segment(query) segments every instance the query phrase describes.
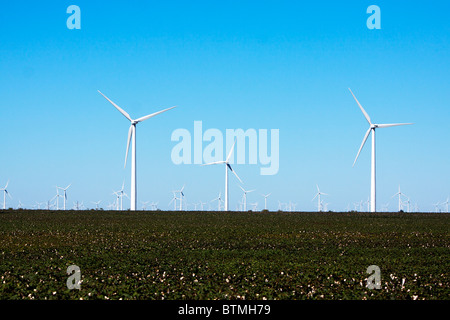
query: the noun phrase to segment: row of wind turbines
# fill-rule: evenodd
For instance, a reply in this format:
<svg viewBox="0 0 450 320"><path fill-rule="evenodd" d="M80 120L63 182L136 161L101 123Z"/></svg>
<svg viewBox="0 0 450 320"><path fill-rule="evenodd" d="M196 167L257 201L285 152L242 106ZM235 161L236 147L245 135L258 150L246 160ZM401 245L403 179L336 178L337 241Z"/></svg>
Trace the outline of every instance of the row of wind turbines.
<svg viewBox="0 0 450 320"><path fill-rule="evenodd" d="M125 158L124 169L126 166L131 143L131 176L130 197L124 193L123 186L121 190L112 192L117 196L115 204L110 204L110 208L114 205L119 210L119 198L120 200L120 209L123 210L123 196L130 198L130 210L135 211L137 207L137 177L136 173L137 169L136 148L136 128L137 124L172 109L177 106L170 107L136 119L134 119L124 110L98 90L98 92L120 112L130 123L128 134ZM370 212L377 212L376 199L376 168L375 135L376 129L398 126L410 125L413 123L403 123L379 124L373 123L370 117L349 88L350 92L360 109L368 123L369 127L363 138L362 142L355 159L353 165L354 166L370 134L372 134L371 161L371 182L369 206L370 206ZM236 143L236 139L225 160L203 164L202 166L217 165L224 165L225 173L225 188L224 211L229 211L229 171L236 177L241 184L244 183L230 164L230 160ZM172 201L176 207L176 201L180 200L180 208L182 208L184 186L182 189L175 192ZM321 192L317 186L318 192L313 199L318 198L318 211L322 211L326 205L322 201L320 197L327 194ZM244 191L242 203L245 212L247 208L247 193L255 190L246 190L239 186ZM57 190L62 190L64 193L64 209L66 209L66 203L67 197L66 192L70 185L65 188L57 187ZM6 189L7 185L0 191L4 191L4 201L3 205L5 209L6 195L10 196ZM221 196L219 193L219 197L213 201L218 201L220 209ZM270 194L264 196L265 202L265 208L267 208L267 198ZM59 207L58 200L60 196L58 192L56 196L57 207ZM401 206L401 194L399 194L399 209ZM177 199L175 193L179 193L181 197ZM292 202L289 207L292 208Z"/></svg>
<svg viewBox="0 0 450 320"><path fill-rule="evenodd" d="M223 211L224 201L220 192L217 197L209 201L204 202L202 201L190 203L186 202L184 190L185 184L181 189L172 191L173 197L167 206L174 205L173 210L178 211L188 210L188 206L193 207L195 211L199 210L204 211ZM36 202L36 204L31 206L32 209L62 210L66 210L67 191L72 184L69 184L66 188L56 186L56 195L46 202ZM391 199L398 197L398 211L411 212L419 212L417 203L413 206L410 199L406 194L402 192L399 185L398 192L392 195ZM115 191L113 189L114 201L109 203L106 207L110 210L123 211L123 197L130 198L124 191L124 181L121 188L122 189ZM317 192L311 201L317 200L317 212L327 212L329 203L324 202L323 196L328 196L329 194L322 192L316 184ZM237 202L236 211L247 211L247 195L257 190L251 190L247 190L239 186L243 193L241 200ZM292 212L296 210L297 203L291 201L284 203L278 200L278 211ZM449 212L450 196L446 201L433 203L434 212ZM361 201L354 203L354 211L364 212L367 205L367 212L370 212L370 197L365 201ZM154 211L159 210L158 207L159 202L141 201L141 210L149 210ZM6 209L6 196L12 198L8 190L9 180L4 187L0 188L0 192L3 192L3 209ZM87 209L83 202L75 201L71 209L76 210L82 210ZM267 203L267 199L272 193L260 195L264 198L264 210L268 210ZM95 205L95 210L104 209L100 207L101 200L90 202ZM252 207L251 211L258 211L258 202L248 203ZM387 212L389 203L382 205L382 211ZM59 206L59 199L62 196L64 200L62 209ZM20 200L17 209L23 209L24 205ZM212 206L212 202L217 202L217 207ZM350 212L350 203L345 211ZM58 193L60 189L63 194Z"/></svg>
<svg viewBox="0 0 450 320"><path fill-rule="evenodd" d="M129 114L108 98L102 92L98 91L101 95L115 107L131 124L129 128L128 135L124 167L126 167L127 159L131 140L132 144L131 179L130 209L133 211L136 210L137 198L136 169L136 125L141 122L172 109L176 107L171 107L148 115L137 119L132 119ZM376 212L376 164L375 133L376 129L398 126L411 125L412 123L377 124L372 122L372 121L368 114L359 102L349 87L349 90L363 114L369 125L369 127L364 137L353 164L354 166L370 134L372 134L371 175L370 202L370 212ZM232 155L236 141L235 140L233 145L225 160L202 164L206 166L219 164L224 165L225 173L225 188L224 211L229 211L229 180L228 176L229 170L238 179L240 183L243 183L235 171L230 164L230 158ZM321 197L320 190L317 195L319 203L318 207L321 208L320 195ZM246 193L244 192L245 203L246 201Z"/></svg>

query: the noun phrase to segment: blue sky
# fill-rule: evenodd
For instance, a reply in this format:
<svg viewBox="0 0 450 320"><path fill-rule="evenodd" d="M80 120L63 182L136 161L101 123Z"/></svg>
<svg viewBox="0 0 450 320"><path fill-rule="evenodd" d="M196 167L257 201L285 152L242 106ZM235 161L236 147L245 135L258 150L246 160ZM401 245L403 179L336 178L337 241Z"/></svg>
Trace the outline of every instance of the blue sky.
<svg viewBox="0 0 450 320"><path fill-rule="evenodd" d="M316 192L316 183L329 196L325 198L330 210L345 210L347 206L368 198L370 189L370 143L366 144L356 165L352 165L368 125L349 92L349 86L374 121L379 123L414 122L413 126L377 130L377 209L390 202L389 209L396 210L396 200L391 198L399 186L423 212L434 209L432 203L443 202L450 195L449 142L450 96L450 26L448 22L449 2L347 1L343 2L259 1L118 1L45 1L33 3L18 1L2 4L0 14L0 128L2 135L0 166L0 185L10 179L9 190L14 199L7 199L7 206L17 207L19 199L27 207L55 196L55 186L73 185L68 192L68 202L81 201L93 208L91 201L102 200L102 207L114 201L112 190L119 190L125 178L125 191L129 193L130 167L123 168L129 122L96 91L101 91L136 118L177 104L177 108L137 125L138 201L159 201L159 208L166 209L174 190L185 184L186 202L212 201L224 189L223 167L202 167L198 165L174 165L169 156L176 143L170 140L173 130L184 128L193 132L194 121L202 120L204 129L280 129L280 167L277 175L261 177L258 165L234 165L235 169L244 182L244 188L258 190L248 195L248 203L258 202L260 209L264 203L261 193L273 193L268 199L269 209L277 209L279 202L296 202L299 210L316 210L316 202L311 201ZM68 5L77 4L81 10L81 30L69 30L66 25ZM377 4L381 10L381 30L369 30L366 25L368 5ZM234 210L242 195L236 179L230 176L230 208Z"/></svg>

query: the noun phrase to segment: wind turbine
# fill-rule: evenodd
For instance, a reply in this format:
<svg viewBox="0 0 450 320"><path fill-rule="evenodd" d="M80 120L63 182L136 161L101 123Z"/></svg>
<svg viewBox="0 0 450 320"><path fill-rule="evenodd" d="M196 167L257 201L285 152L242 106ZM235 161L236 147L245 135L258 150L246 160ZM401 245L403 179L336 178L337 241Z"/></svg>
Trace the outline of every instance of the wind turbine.
<svg viewBox="0 0 450 320"><path fill-rule="evenodd" d="M1 188L0 191L3 191L4 193L3 209L5 210L6 208L6 193L10 198L11 200L12 198L10 194L7 190L7 187L9 183L9 180L8 180L4 188Z"/></svg>
<svg viewBox="0 0 450 320"><path fill-rule="evenodd" d="M176 196L175 192L173 192L173 197L171 201L170 201L168 205L169 207L171 203L174 202L174 211L176 211L176 202L178 199Z"/></svg>
<svg viewBox="0 0 450 320"><path fill-rule="evenodd" d="M221 207L221 201L222 201L221 197L221 193L219 193L218 197L210 201L212 202L217 200L218 202L218 211L220 211Z"/></svg>
<svg viewBox="0 0 450 320"><path fill-rule="evenodd" d="M256 190L246 190L240 186L238 186L242 189L243 193L244 191L243 198L244 211L247 211L246 202L247 193L249 193L254 191Z"/></svg>
<svg viewBox="0 0 450 320"><path fill-rule="evenodd" d="M218 161L205 164L203 164L203 166L207 165L220 164L225 164L225 211L228 211L229 205L228 184L228 170L230 170L237 178L241 183L243 183L242 181L236 173L232 168L229 163L234 147L236 143L236 138L231 149L225 161Z"/></svg>
<svg viewBox="0 0 450 320"><path fill-rule="evenodd" d="M399 185L399 191L390 198L395 198L393 197L398 196L398 211L400 212L403 208L403 206L401 198L402 195L407 198L408 198L405 194L401 192L400 187Z"/></svg>
<svg viewBox="0 0 450 320"><path fill-rule="evenodd" d="M267 210L267 198L272 194L270 193L266 195L262 194L262 195L264 198L264 202L265 206L264 209Z"/></svg>
<svg viewBox="0 0 450 320"><path fill-rule="evenodd" d="M183 186L180 190L174 191L173 191L174 193L178 192L180 195L180 199L179 197L180 203L180 205L179 210L182 211L183 209L183 204L182 206L183 202L184 195L183 191L185 186L184 184Z"/></svg>
<svg viewBox="0 0 450 320"><path fill-rule="evenodd" d="M175 108L175 106L159 111L137 119L132 119L129 114L113 102L102 93L98 91L101 95L107 99L117 110L129 120L131 124L129 129L128 136L126 154L124 167L126 167L128 153L130 144L130 140L132 139L132 145L131 176L131 200L130 210L135 212L137 203L137 193L136 170L136 125L140 122L144 121L155 116L171 109Z"/></svg>
<svg viewBox="0 0 450 320"><path fill-rule="evenodd" d="M96 202L95 201L91 201L94 205L95 203L95 210L98 210L98 205L101 204L99 203L103 201L101 200L100 200ZM66 210L65 208L64 210Z"/></svg>
<svg viewBox="0 0 450 320"><path fill-rule="evenodd" d="M442 203L442 205L446 205L446 211L448 214L449 210L449 203L450 197L448 197L446 201Z"/></svg>
<svg viewBox="0 0 450 320"><path fill-rule="evenodd" d="M376 212L376 168L375 145L375 129L379 128L383 128L404 125L410 125L413 123L406 123L384 124L373 124L368 114L363 108L349 87L349 90L357 103L363 114L370 126L365 135L354 162L353 165L354 166L365 143L371 132L372 134L372 145L371 168L371 183L370 206L370 212Z"/></svg>
<svg viewBox="0 0 450 320"><path fill-rule="evenodd" d="M433 204L435 207L435 212L440 212L439 206L440 204L441 203L437 202Z"/></svg>
<svg viewBox="0 0 450 320"><path fill-rule="evenodd" d="M71 185L70 183L66 188L62 188L57 186L57 189L60 189L64 191L64 210L66 210L66 204L67 196L66 192L67 190Z"/></svg>
<svg viewBox="0 0 450 320"><path fill-rule="evenodd" d="M320 190L317 184L316 185L318 192L311 201L313 201L317 196L318 198L318 212L322 211L322 208L321 195L328 195L328 194L320 192Z"/></svg>

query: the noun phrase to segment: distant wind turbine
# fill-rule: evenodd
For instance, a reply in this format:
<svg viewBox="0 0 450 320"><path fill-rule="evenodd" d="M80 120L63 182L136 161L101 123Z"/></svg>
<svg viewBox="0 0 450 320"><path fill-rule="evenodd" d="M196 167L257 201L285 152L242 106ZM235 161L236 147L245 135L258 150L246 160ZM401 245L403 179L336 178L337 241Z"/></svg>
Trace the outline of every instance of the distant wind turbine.
<svg viewBox="0 0 450 320"><path fill-rule="evenodd" d="M318 193L317 191L317 193L311 201L313 201L317 196L318 198L318 212L322 211L322 208L321 195L328 195L328 194L320 192L320 190L317 184L316 185Z"/></svg>
<svg viewBox="0 0 450 320"><path fill-rule="evenodd" d="M243 201L244 211L247 211L247 193L249 193L254 191L256 190L246 190L240 186L239 186L242 190L244 192L243 197Z"/></svg>
<svg viewBox="0 0 450 320"><path fill-rule="evenodd" d="M365 143L371 132L372 134L372 146L371 169L371 183L370 206L370 212L376 212L376 168L375 145L375 129L379 128L383 128L404 125L410 125L413 123L406 123L384 124L373 124L369 116L358 101L353 93L349 87L349 90L354 98L369 124L370 126L365 135L354 162L353 165L354 166Z"/></svg>
<svg viewBox="0 0 450 320"><path fill-rule="evenodd" d="M137 192L136 169L136 126L138 123L146 120L171 109L175 108L175 106L159 111L137 119L132 119L129 114L113 102L102 93L98 91L101 95L107 99L117 110L129 120L131 124L129 129L128 136L126 154L124 167L126 167L128 153L130 144L130 140L132 139L132 149L131 172L131 195L130 202L131 200L130 210L135 212L137 204Z"/></svg>
<svg viewBox="0 0 450 320"><path fill-rule="evenodd" d="M230 170L236 177L241 183L243 183L242 181L236 173L232 168L229 163L234 147L236 143L236 140L235 140L231 149L225 161L218 161L205 164L203 164L203 166L217 164L225 164L225 211L228 211L229 205L228 182L228 170Z"/></svg>
<svg viewBox="0 0 450 320"><path fill-rule="evenodd" d="M176 196L175 192L173 192L173 197L169 203L168 205L169 207L171 203L174 202L174 211L178 210L177 209L176 206L176 202L178 199Z"/></svg>
<svg viewBox="0 0 450 320"><path fill-rule="evenodd" d="M96 205L96 210L97 210L100 208L98 207L100 202L102 201L100 200L96 202L91 202Z"/></svg>
<svg viewBox="0 0 450 320"><path fill-rule="evenodd" d="M66 204L67 196L66 192L67 190L71 185L70 183L66 188L58 187L57 185L57 189L59 189L63 190L64 194L64 210L66 210Z"/></svg>
<svg viewBox="0 0 450 320"><path fill-rule="evenodd" d="M442 205L446 205L446 211L448 214L449 210L449 203L450 197L448 197L446 201L442 203Z"/></svg>
<svg viewBox="0 0 450 320"><path fill-rule="evenodd" d="M395 198L393 197L398 196L398 210L399 212L402 211L403 207L403 202L402 204L401 196L405 196L403 197L408 198L405 194L401 192L400 188L400 184L399 187L398 191L399 189L399 191L390 198Z"/></svg>
<svg viewBox="0 0 450 320"><path fill-rule="evenodd" d="M180 199L179 197L180 203L180 205L179 210L182 211L183 209L183 201L184 195L183 191L185 186L184 184L183 187L179 190L173 191L175 194L177 191L180 195Z"/></svg>
<svg viewBox="0 0 450 320"><path fill-rule="evenodd" d="M435 212L440 212L439 205L441 204L439 202L435 202L437 203L433 204L435 207Z"/></svg>
<svg viewBox="0 0 450 320"><path fill-rule="evenodd" d="M221 204L222 200L221 197L221 193L219 193L218 197L210 201L212 202L217 200L218 202L218 211L222 210L221 209Z"/></svg>
<svg viewBox="0 0 450 320"><path fill-rule="evenodd" d="M267 198L272 194L270 193L266 195L262 194L262 195L264 198L264 209L267 210Z"/></svg>
<svg viewBox="0 0 450 320"><path fill-rule="evenodd" d="M6 195L8 195L11 200L12 198L12 197L8 191L7 192L8 183L9 185L9 180L8 180L4 188L1 188L0 191L3 191L4 193L3 209L5 210L6 208Z"/></svg>

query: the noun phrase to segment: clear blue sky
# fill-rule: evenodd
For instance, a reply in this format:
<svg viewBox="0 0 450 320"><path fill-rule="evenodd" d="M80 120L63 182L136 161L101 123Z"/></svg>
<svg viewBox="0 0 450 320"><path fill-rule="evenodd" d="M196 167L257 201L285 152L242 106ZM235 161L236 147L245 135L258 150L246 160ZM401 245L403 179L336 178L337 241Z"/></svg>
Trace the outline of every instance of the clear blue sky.
<svg viewBox="0 0 450 320"><path fill-rule="evenodd" d="M102 207L113 201L112 191L120 188L125 178L125 191L129 192L130 167L123 168L129 122L96 91L101 91L136 118L175 105L179 107L137 126L138 201L159 201L159 208L166 209L174 190L184 185L187 202L209 201L225 190L223 166L174 165L170 157L172 148L171 133L179 127L192 131L195 119L203 121L203 129L280 129L280 167L277 176L260 176L260 165L234 165L244 184L244 188L258 190L248 195L248 203L258 202L260 209L264 203L261 193L272 193L268 200L269 209L277 209L279 200L297 202L297 209L316 210L316 201L312 202L317 183L329 196L325 198L330 210L345 210L347 206L368 198L370 187L370 142L366 145L353 169L352 164L368 125L347 88L351 88L375 123L414 122L413 126L377 130L377 175L378 209L389 202L391 211L396 209L396 200L391 198L399 186L421 210L433 210L432 203L445 201L450 194L449 143L450 97L450 1L397 1L216 1L13 1L2 3L0 10L0 185L10 179L8 206L16 207L19 200L27 207L55 196L55 186L72 185L68 193L70 208L76 199L93 208L91 201L102 200ZM68 5L77 4L81 10L81 30L69 30L66 25ZM369 30L366 25L368 5L377 4L381 10L381 30ZM230 208L234 210L242 194L234 177L230 177Z"/></svg>

